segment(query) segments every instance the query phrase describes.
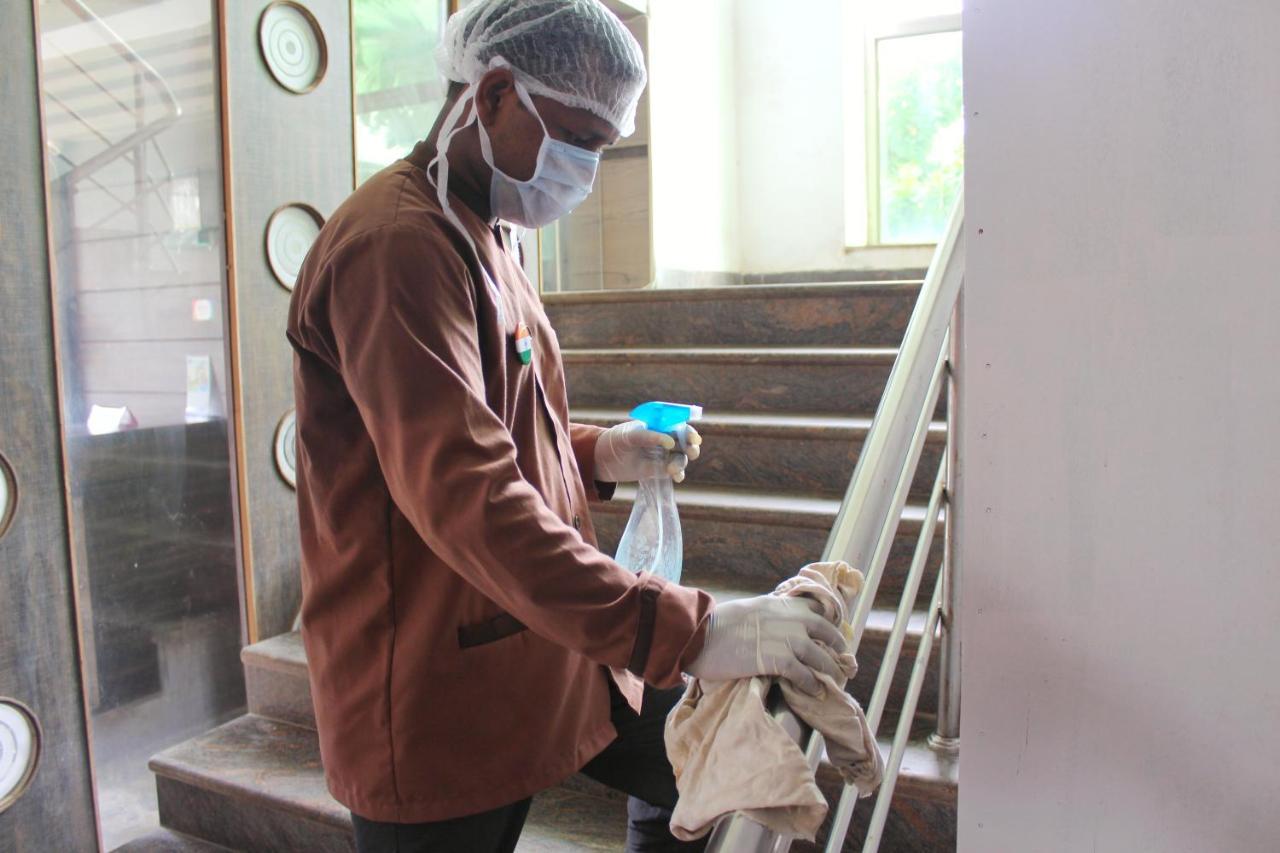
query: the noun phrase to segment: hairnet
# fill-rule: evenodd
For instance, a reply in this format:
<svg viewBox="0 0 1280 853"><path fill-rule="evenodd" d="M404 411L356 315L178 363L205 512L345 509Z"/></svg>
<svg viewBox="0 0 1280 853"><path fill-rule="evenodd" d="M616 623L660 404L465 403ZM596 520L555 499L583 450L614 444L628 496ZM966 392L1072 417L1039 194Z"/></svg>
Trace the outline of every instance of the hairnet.
<svg viewBox="0 0 1280 853"><path fill-rule="evenodd" d="M500 57L529 91L571 107L584 109L607 121L626 137L634 131L637 102L646 82L644 60L638 43L617 17L597 0L478 0L451 16L436 55L441 72L450 80L466 84L475 83Z"/></svg>

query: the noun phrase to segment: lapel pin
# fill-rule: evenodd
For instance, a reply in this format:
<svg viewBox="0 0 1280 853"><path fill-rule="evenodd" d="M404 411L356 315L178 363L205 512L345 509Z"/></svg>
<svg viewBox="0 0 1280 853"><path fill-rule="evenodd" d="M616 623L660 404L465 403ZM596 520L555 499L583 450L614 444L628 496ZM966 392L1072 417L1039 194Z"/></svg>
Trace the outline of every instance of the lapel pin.
<svg viewBox="0 0 1280 853"><path fill-rule="evenodd" d="M514 338L515 348L522 364L527 365L531 363L533 346L532 336L529 328L524 322L520 322L514 334Z"/></svg>

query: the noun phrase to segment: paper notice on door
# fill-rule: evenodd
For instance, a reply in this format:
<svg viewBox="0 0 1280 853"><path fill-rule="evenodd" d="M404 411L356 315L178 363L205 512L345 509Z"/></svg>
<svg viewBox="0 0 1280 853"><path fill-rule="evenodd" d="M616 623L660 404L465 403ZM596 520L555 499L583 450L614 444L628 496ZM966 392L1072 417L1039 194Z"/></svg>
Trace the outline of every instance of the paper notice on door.
<svg viewBox="0 0 1280 853"><path fill-rule="evenodd" d="M205 421L214 416L213 406L214 402L212 369L210 356L204 355L187 355L186 360L186 397L185 418L188 423Z"/></svg>
<svg viewBox="0 0 1280 853"><path fill-rule="evenodd" d="M122 431L134 428L139 424L127 406L115 407L108 407L95 404L91 406L86 426L91 435L103 435Z"/></svg>

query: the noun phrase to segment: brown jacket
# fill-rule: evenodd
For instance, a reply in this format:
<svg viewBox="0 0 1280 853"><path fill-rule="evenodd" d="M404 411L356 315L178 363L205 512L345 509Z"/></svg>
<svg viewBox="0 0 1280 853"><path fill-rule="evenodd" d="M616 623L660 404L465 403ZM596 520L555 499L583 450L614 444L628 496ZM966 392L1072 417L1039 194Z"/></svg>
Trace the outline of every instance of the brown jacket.
<svg viewBox="0 0 1280 853"><path fill-rule="evenodd" d="M360 187L327 222L303 266L291 303L287 332L295 350L298 494L303 562L303 628L326 778L333 796L363 818L420 823L475 813L522 799L569 776L613 740L606 666L629 698L638 703L640 678L657 686L674 686L703 641L712 600L704 593L631 573L597 550L587 500L600 497L592 475L597 428L570 423L560 350L536 292L488 226L454 197L451 206L466 223L499 292L487 288L472 251L443 216L427 176L409 161L399 161ZM512 339L521 320L533 331L533 364L522 366Z"/></svg>

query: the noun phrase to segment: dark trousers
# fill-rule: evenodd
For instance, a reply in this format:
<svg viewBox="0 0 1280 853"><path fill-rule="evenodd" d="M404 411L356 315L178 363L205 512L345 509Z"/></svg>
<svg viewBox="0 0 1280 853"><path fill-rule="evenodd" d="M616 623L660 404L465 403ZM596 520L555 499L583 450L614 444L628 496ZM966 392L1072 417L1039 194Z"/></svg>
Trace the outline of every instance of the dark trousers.
<svg viewBox="0 0 1280 853"><path fill-rule="evenodd" d="M677 797L673 772L665 751L663 732L667 715L683 693L683 688L661 691L646 687L642 711L638 716L611 685L611 717L619 736L582 770L585 775L628 795L627 853L691 853L705 849L706 840L690 843L676 841L667 828ZM506 853L514 852L533 800L527 799L483 813L444 821L415 824L400 824L369 821L352 813L357 850L361 853Z"/></svg>

